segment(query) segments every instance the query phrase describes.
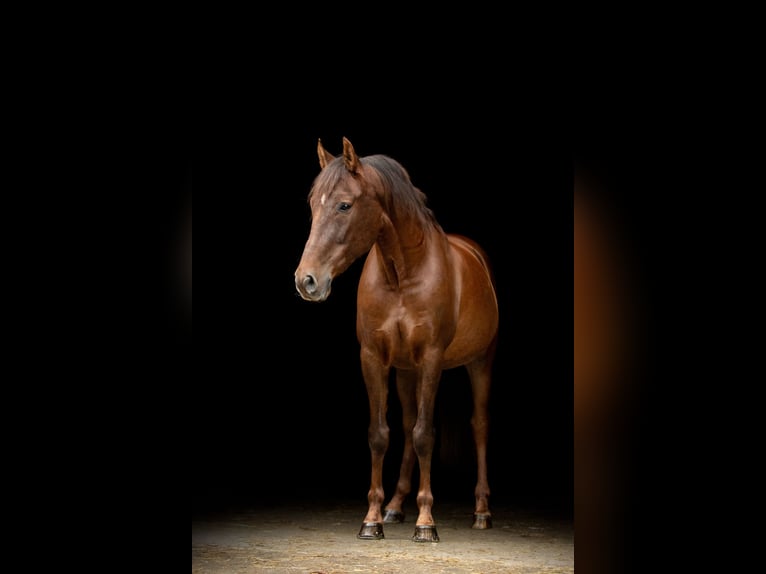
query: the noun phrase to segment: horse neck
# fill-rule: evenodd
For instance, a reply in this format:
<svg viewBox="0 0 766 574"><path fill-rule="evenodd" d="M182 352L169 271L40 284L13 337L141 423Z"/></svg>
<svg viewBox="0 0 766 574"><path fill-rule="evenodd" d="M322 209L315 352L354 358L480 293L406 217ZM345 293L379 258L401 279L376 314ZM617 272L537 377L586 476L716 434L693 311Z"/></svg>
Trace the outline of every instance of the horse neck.
<svg viewBox="0 0 766 574"><path fill-rule="evenodd" d="M415 216L398 213L385 215L383 226L376 242L378 250L380 264L383 269L387 281L390 285L398 287L402 281L415 276L426 258L433 243L432 236L437 233L441 234L439 229L429 222L419 222Z"/></svg>

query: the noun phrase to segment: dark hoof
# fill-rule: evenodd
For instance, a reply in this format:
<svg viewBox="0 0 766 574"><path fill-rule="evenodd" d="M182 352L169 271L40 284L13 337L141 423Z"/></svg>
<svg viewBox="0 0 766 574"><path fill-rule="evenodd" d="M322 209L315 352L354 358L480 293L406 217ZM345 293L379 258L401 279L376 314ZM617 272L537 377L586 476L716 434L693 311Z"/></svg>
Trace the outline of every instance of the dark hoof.
<svg viewBox="0 0 766 574"><path fill-rule="evenodd" d="M376 540L383 539L384 537L383 527L382 523L376 522L367 522L362 524L362 526L356 538L370 540Z"/></svg>
<svg viewBox="0 0 766 574"><path fill-rule="evenodd" d="M404 513L400 511L394 510L386 510L384 516L383 523L404 523Z"/></svg>
<svg viewBox="0 0 766 574"><path fill-rule="evenodd" d="M439 542L439 537L437 533L436 527L431 525L425 525L421 526L416 526L415 531L411 539L416 542Z"/></svg>
<svg viewBox="0 0 766 574"><path fill-rule="evenodd" d="M474 521L472 527L474 529L492 529L492 523L491 514L487 513L474 513Z"/></svg>

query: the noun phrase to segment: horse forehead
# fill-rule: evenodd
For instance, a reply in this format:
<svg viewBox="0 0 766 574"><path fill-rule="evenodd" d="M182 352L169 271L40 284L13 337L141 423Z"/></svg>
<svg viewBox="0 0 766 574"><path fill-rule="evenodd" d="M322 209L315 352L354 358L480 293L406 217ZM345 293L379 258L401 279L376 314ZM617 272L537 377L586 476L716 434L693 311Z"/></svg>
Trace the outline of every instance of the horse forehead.
<svg viewBox="0 0 766 574"><path fill-rule="evenodd" d="M321 185L314 189L311 199L312 205L315 208L324 206L334 197L340 198L355 199L359 197L363 194L363 190L360 184L351 177L346 177L338 181L333 185Z"/></svg>

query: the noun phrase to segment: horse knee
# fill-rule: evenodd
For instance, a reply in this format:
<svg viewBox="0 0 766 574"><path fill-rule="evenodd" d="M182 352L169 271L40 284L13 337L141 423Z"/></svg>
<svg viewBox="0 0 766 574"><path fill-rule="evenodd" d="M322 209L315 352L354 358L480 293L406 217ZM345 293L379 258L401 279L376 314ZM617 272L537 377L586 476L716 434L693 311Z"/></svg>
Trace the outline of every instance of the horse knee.
<svg viewBox="0 0 766 574"><path fill-rule="evenodd" d="M432 453L435 440L435 436L433 427L427 427L424 425L418 424L414 427L412 437L414 450L419 457L423 456L427 456Z"/></svg>
<svg viewBox="0 0 766 574"><path fill-rule="evenodd" d="M385 453L389 444L389 427L384 425L379 425L374 427L370 427L368 431L368 442L370 450L375 453Z"/></svg>

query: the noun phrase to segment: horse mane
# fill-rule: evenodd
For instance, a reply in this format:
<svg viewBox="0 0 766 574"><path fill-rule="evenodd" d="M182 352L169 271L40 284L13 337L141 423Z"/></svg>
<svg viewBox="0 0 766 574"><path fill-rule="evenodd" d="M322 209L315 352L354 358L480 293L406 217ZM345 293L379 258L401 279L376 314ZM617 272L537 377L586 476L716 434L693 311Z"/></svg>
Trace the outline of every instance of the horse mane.
<svg viewBox="0 0 766 574"><path fill-rule="evenodd" d="M364 166L373 168L379 177L382 185L385 202L384 206L388 212L393 212L393 207L419 219L424 223L430 224L441 229L433 212L427 204L427 196L411 182L409 174L399 162L385 155L378 154L359 158ZM350 176L341 157L338 157L327 165L316 178L309 194L308 199L321 190L332 191L344 177Z"/></svg>

